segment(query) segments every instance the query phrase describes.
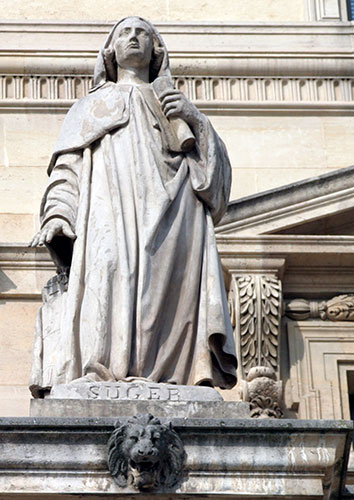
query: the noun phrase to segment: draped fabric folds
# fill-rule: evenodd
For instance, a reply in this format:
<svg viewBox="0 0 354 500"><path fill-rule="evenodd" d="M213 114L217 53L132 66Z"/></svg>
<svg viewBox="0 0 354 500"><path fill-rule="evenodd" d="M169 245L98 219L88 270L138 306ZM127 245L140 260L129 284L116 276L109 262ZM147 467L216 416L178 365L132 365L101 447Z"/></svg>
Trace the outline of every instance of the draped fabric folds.
<svg viewBox="0 0 354 500"><path fill-rule="evenodd" d="M65 237L54 237L50 250L58 265L71 265L68 288L61 297L56 319L48 318L48 304L44 305L38 316L31 390L36 397L42 389L79 380L105 381L126 380L131 377L178 384L207 384L224 388L231 388L236 382L235 348L221 269L215 241L213 222L220 219L226 208L230 186L230 166L224 145L204 116L195 132L197 147L187 154L170 151L167 129L169 125L150 84L133 86L108 81L90 96L91 102L78 104L85 112L68 117L64 137L53 158L49 183L41 207L42 226L54 217L65 219L75 231L77 236L72 249ZM114 124L101 126L108 116L99 112L98 103L115 113ZM54 358L45 347L50 328L57 349ZM88 134L79 145L78 128ZM65 139L74 125L76 131L69 139ZM96 122L91 111L94 105L98 117Z"/></svg>

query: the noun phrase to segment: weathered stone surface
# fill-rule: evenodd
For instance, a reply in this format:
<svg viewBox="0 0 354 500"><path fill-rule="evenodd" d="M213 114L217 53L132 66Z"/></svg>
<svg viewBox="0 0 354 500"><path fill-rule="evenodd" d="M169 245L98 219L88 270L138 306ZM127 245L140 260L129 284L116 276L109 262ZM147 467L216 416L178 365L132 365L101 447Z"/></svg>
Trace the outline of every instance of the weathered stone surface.
<svg viewBox="0 0 354 500"><path fill-rule="evenodd" d="M47 399L31 399L30 411L31 417L89 417L132 416L139 413L151 413L158 417L201 418L208 418L211 416L222 419L227 418L249 418L250 414L249 403L244 402L198 401L178 401L136 400L132 401L126 400L97 400Z"/></svg>
<svg viewBox="0 0 354 500"><path fill-rule="evenodd" d="M167 0L156 0L152 3L145 0L138 0L133 6L129 0L120 0L118 4L113 0L104 1L104 11L101 4L93 2L88 5L82 0L76 3L74 10L69 0L64 0L60 2L55 2L51 4L39 1L35 2L35 10L32 4L14 3L10 2L2 15L2 19L42 19L78 21L104 19L106 13L114 12L118 16L125 17L130 15L134 12L142 16L147 16L159 21L165 22L169 20L173 21L200 20L217 20L229 23L230 19L230 12L237 12L237 21L254 21L254 19L271 22L278 21L301 21L306 18L305 3L301 0L274 0L263 5L260 10L258 0L251 0L246 3L242 0L225 0L217 5L211 0L195 0L191 3L186 0L174 3Z"/></svg>
<svg viewBox="0 0 354 500"><path fill-rule="evenodd" d="M120 381L115 383L111 382L88 383L61 385L54 385L51 390L47 398L52 399L66 399L111 400L139 400L180 401L223 401L222 397L218 391L210 387L177 385L140 381L138 380L133 382L124 382Z"/></svg>
<svg viewBox="0 0 354 500"><path fill-rule="evenodd" d="M350 399L347 393L351 394L353 383L352 374L354 370L354 363L353 354L354 348L353 323L341 321L335 322L312 319L299 321L288 320L286 325L288 334L290 374L287 384L287 391L288 397L287 406L295 408L299 418L314 419L324 418L329 419L351 419Z"/></svg>
<svg viewBox="0 0 354 500"><path fill-rule="evenodd" d="M272 189L233 201L229 205L228 210L218 226L217 232L223 234L232 232L237 235L254 233L263 234L290 231L290 234L296 234L296 226L301 226L312 221L319 223L319 219L334 214L343 214L343 212L352 208L354 167L352 166L295 182L288 183L281 187ZM320 234L317 230L308 234Z"/></svg>
<svg viewBox="0 0 354 500"><path fill-rule="evenodd" d="M47 245L61 275L64 268L70 275L67 286L43 295L43 305L37 317L30 390L35 398L55 384L66 384L70 382L117 381L133 376L155 381L191 385L206 384L230 390L236 383L236 360L235 347L213 227L226 211L231 184L231 167L225 147L208 120L182 92L174 87L169 66L168 52L161 36L151 23L138 17L128 17L117 22L108 35L98 55L95 67L92 92L74 104L65 119L48 170L50 177L41 205L41 229L33 238L31 246Z"/></svg>
<svg viewBox="0 0 354 500"><path fill-rule="evenodd" d="M159 498L182 497L188 495L218 498L287 499L326 499L339 497L345 472L351 440L352 423L341 421L303 421L285 420L281 421L265 420L260 421L227 419L172 419L172 425L182 441L187 456L181 484L178 488L158 490ZM131 488L118 486L109 472L107 465L107 443L117 420L113 418L74 419L14 418L0 420L0 494L2 498L9 498L13 495L20 500L32 495L37 499L51 499L60 494L70 495L122 495L129 499L137 492ZM120 423L124 423L129 419L119 418Z"/></svg>
<svg viewBox="0 0 354 500"><path fill-rule="evenodd" d="M119 422L110 437L108 443L108 468L119 487L131 487L140 491L156 489L170 489L179 485L186 455L182 441L170 424L164 424L151 414L142 414L133 417L123 424Z"/></svg>

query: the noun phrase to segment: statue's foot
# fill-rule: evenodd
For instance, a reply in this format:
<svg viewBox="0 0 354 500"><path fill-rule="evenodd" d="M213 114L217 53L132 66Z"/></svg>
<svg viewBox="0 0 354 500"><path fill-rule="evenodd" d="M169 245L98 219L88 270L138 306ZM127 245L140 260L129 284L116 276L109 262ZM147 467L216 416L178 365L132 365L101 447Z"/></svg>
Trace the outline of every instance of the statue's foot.
<svg viewBox="0 0 354 500"><path fill-rule="evenodd" d="M71 383L76 384L80 383L103 382L116 382L116 380L108 369L102 365L98 363L94 363L87 368L85 375L72 381Z"/></svg>

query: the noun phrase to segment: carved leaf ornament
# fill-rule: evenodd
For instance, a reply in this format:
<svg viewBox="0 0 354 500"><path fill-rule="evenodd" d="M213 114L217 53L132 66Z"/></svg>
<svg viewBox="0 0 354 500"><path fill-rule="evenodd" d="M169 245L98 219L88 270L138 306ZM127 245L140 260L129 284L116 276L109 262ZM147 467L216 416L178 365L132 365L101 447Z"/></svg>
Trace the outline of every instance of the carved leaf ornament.
<svg viewBox="0 0 354 500"><path fill-rule="evenodd" d="M278 357L280 317L280 305L281 293L279 280L275 278L262 276L260 281L261 285L262 315L261 314L262 328L261 341L262 345L261 350L261 356L260 365L268 365L276 370L278 365Z"/></svg>
<svg viewBox="0 0 354 500"><path fill-rule="evenodd" d="M281 312L281 282L274 276L244 275L236 277L235 282L236 294L234 288L230 290L229 302L235 301L235 306L230 305L230 310L234 312L233 322L235 326L236 340L239 344L240 360L243 373L246 377L251 368L258 366L268 366L276 370L278 369L279 345L279 335Z"/></svg>
<svg viewBox="0 0 354 500"><path fill-rule="evenodd" d="M354 295L350 294L345 294L334 297L328 301L320 300L309 300L302 298L297 298L287 302L285 308L285 314L289 317L295 320L302 320L319 318L323 320L338 321L354 321Z"/></svg>
<svg viewBox="0 0 354 500"><path fill-rule="evenodd" d="M252 418L281 418L283 414L282 409L282 383L276 379L279 372L279 348L282 299L281 281L274 275L246 274L233 277L229 294L229 305L232 321L235 331L235 339L238 346L241 375L246 379L241 381L241 387L242 399L250 403Z"/></svg>
<svg viewBox="0 0 354 500"><path fill-rule="evenodd" d="M241 363L245 374L247 374L251 368L257 365L257 332L256 325L257 321L256 314L256 298L255 281L253 276L239 277L237 281L238 287L239 303L240 315L239 313L240 329Z"/></svg>
<svg viewBox="0 0 354 500"><path fill-rule="evenodd" d="M336 321L354 321L354 295L342 295L335 297L327 302L327 315L329 320Z"/></svg>

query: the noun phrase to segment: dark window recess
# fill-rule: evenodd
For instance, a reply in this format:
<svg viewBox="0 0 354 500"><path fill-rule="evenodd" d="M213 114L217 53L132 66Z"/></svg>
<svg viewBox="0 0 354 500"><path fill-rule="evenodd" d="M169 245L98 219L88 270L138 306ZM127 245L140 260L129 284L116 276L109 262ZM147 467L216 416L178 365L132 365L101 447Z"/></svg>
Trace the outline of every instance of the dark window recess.
<svg viewBox="0 0 354 500"><path fill-rule="evenodd" d="M354 420L354 371L347 371L347 376L349 393L349 397L350 415L351 419ZM353 436L353 449L354 447L354 434Z"/></svg>
<svg viewBox="0 0 354 500"><path fill-rule="evenodd" d="M348 20L350 21L354 20L354 0L347 0L348 14Z"/></svg>

